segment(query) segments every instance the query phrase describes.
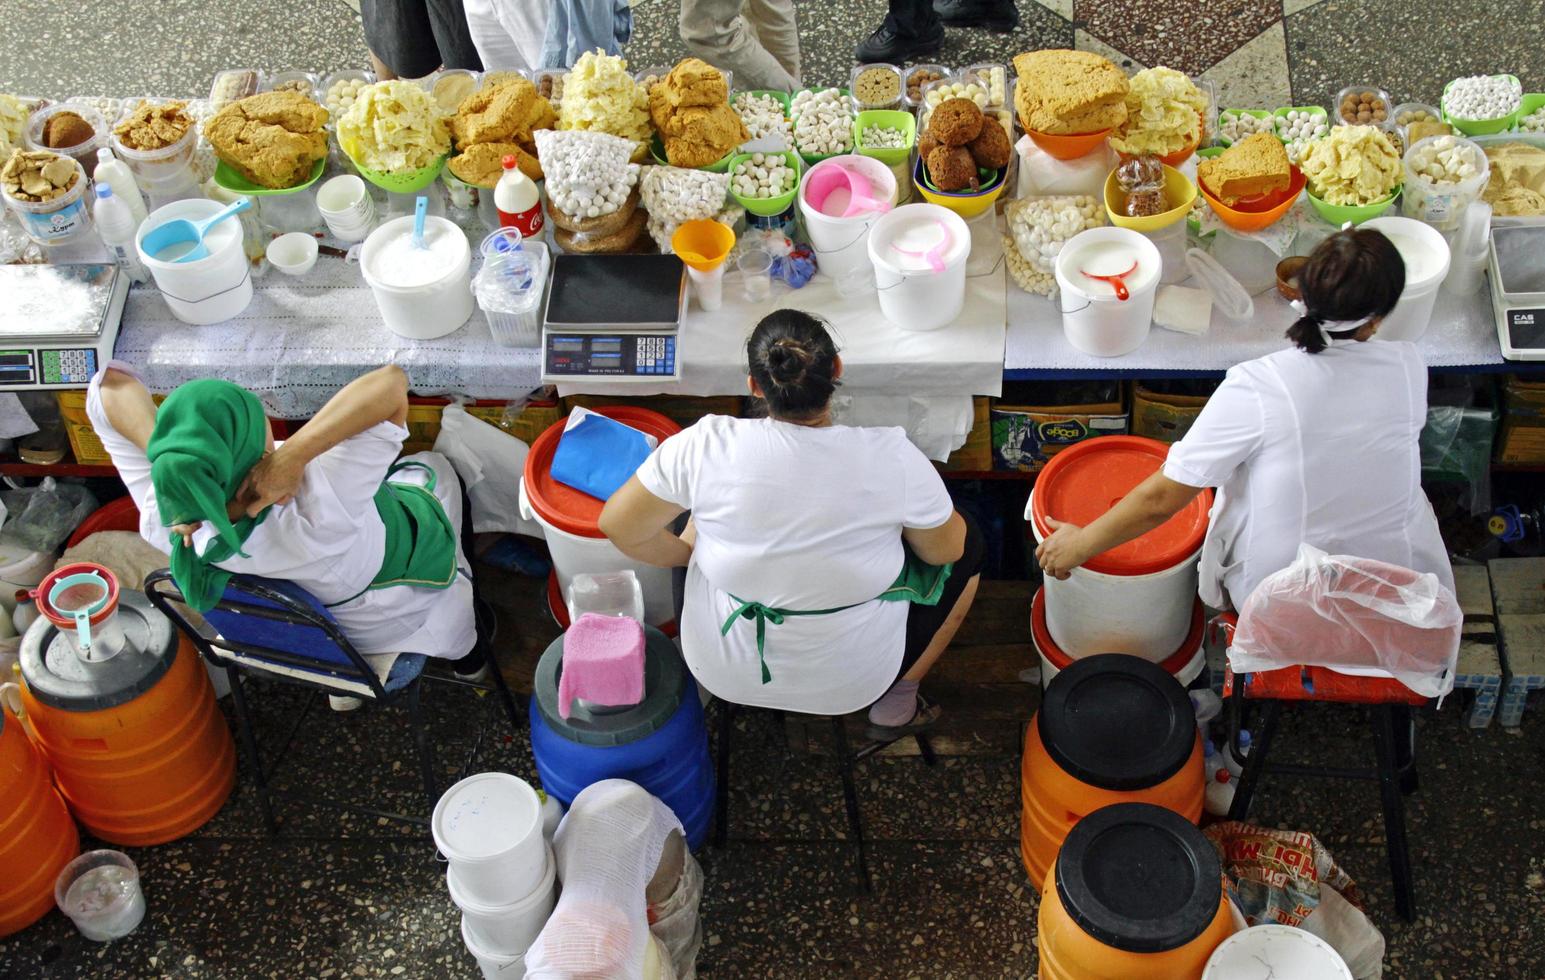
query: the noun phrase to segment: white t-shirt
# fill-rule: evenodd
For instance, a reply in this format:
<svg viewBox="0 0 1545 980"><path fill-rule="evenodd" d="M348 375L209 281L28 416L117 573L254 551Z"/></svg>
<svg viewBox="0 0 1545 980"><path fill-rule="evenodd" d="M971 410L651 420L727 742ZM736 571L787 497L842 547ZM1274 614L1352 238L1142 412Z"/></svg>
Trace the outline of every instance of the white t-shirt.
<svg viewBox="0 0 1545 980"><path fill-rule="evenodd" d="M1436 576L1452 591L1452 570L1432 509L1420 486L1419 435L1426 421L1427 371L1414 344L1373 340L1363 343L1340 341L1317 355L1289 349L1232 367L1185 437L1171 448L1162 472L1177 483L1218 489L1201 558L1200 595L1210 606L1239 608L1262 579L1292 564L1303 541L1328 552L1381 560Z"/></svg>
<svg viewBox="0 0 1545 980"><path fill-rule="evenodd" d="M691 510L698 535L687 577L681 633L684 658L700 683L716 696L735 703L819 714L845 713L861 709L880 697L895 680L904 650L908 603L873 601L894 583L903 566L902 528L936 528L949 520L954 509L940 475L900 428L806 427L768 419L746 420L712 415L662 444L638 470L639 481L655 496ZM771 681L762 685L754 621L738 618L726 637L720 629L739 604L731 596L781 609L818 610L853 605L851 609L820 616L792 617L767 627L765 650Z"/></svg>
<svg viewBox="0 0 1545 980"><path fill-rule="evenodd" d="M294 582L325 604L343 602L331 610L345 633L362 653L415 653L456 659L470 652L476 639L469 566L458 545L458 566L464 571L450 588L441 590L396 586L362 592L379 572L384 553L385 531L372 498L400 452L408 430L391 422L382 422L320 455L305 468L300 488L290 503L273 507L243 545L248 557L234 557L219 564L228 571ZM100 399L101 371L88 387L87 411L92 424L140 511L140 536L160 550L171 553L170 533L162 524L150 474L151 465L143 450L113 428ZM452 466L440 454L426 453L409 457L429 464L436 473L435 493L455 528L460 526L461 504L459 484ZM415 467L393 476L396 482L425 484L427 476ZM207 523L194 534L194 545L201 553L215 535ZM130 366L114 361L110 367L134 374Z"/></svg>

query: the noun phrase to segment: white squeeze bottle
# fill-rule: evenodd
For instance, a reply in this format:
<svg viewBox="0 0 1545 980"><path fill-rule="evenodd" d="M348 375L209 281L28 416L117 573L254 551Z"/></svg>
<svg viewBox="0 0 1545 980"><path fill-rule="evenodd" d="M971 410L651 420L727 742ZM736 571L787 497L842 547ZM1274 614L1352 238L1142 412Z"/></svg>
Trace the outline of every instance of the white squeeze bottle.
<svg viewBox="0 0 1545 980"><path fill-rule="evenodd" d="M143 283L149 280L149 274L138 255L135 246L135 235L139 224L134 218L127 204L116 196L111 186L107 184L99 184L96 189L97 199L93 212L99 234L116 261L134 283Z"/></svg>
<svg viewBox="0 0 1545 980"><path fill-rule="evenodd" d="M494 189L494 199L501 227L516 227L524 238L535 238L541 233L544 222L541 205L541 194L535 183L519 169L514 155L507 155L502 160L503 172Z"/></svg>
<svg viewBox="0 0 1545 980"><path fill-rule="evenodd" d="M104 184L111 187L115 196L128 207L137 227L148 216L145 202L131 171L125 163L117 159L109 148L104 147L98 150L98 160L93 179L99 185Z"/></svg>
<svg viewBox="0 0 1545 980"><path fill-rule="evenodd" d="M1219 817L1227 817L1232 803L1236 787L1233 782L1228 769L1218 769L1206 786L1205 793L1205 809L1208 814Z"/></svg>

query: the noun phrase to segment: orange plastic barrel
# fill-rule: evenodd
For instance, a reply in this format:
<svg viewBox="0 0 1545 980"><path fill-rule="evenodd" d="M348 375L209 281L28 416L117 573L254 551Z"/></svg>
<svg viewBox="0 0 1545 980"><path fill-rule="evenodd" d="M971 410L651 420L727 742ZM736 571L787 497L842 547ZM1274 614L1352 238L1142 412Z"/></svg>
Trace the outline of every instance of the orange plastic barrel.
<svg viewBox="0 0 1545 980"><path fill-rule="evenodd" d="M60 870L80 853L77 829L50 778L47 765L31 743L21 723L8 707L0 710L0 937L16 933L41 918L54 904L54 882Z"/></svg>
<svg viewBox="0 0 1545 980"><path fill-rule="evenodd" d="M1070 829L1088 814L1114 804L1144 802L1172 810L1194 824L1201 818L1205 793L1203 752L1192 706L1182 686L1160 666L1127 654L1103 654L1074 661L1047 685L1041 708L1027 728L1022 767L1021 853L1032 881L1043 881Z"/></svg>
<svg viewBox="0 0 1545 980"><path fill-rule="evenodd" d="M1214 949L1236 931L1237 924L1223 888L1221 863L1212 845L1194 825L1165 808L1139 802L1104 807L1080 821L1068 836L1045 880L1038 916L1039 975L1042 980L1199 980Z"/></svg>
<svg viewBox="0 0 1545 980"><path fill-rule="evenodd" d="M120 845L145 846L176 840L201 826L219 810L235 786L234 744L196 651L141 593L125 591L119 600L119 623L127 640L123 651L106 661L85 662L55 626L42 618L25 635L21 649L22 701L40 745L54 771L61 794L81 824L97 838Z"/></svg>

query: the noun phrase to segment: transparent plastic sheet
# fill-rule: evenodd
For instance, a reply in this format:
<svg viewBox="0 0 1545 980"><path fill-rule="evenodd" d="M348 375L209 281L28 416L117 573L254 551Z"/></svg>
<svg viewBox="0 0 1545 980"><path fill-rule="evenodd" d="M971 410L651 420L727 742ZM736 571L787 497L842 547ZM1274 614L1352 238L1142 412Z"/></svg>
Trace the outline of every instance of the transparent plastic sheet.
<svg viewBox="0 0 1545 980"><path fill-rule="evenodd" d="M524 959L529 980L643 980L646 947L652 942L645 889L656 871L670 833L682 833L682 825L669 808L641 787L629 781L613 779L592 784L577 795L554 836L554 845L562 891L556 908Z"/></svg>
<svg viewBox="0 0 1545 980"><path fill-rule="evenodd" d="M542 537L540 526L521 517L519 502L519 486L529 448L523 441L471 415L458 403L445 406L434 450L450 461L467 492L472 511L473 530L478 533L503 532Z"/></svg>
<svg viewBox="0 0 1545 980"><path fill-rule="evenodd" d="M1244 604L1228 655L1231 668L1238 674L1300 665L1317 666L1344 672L1384 672L1426 697L1441 697L1453 688L1463 615L1455 596L1433 576L1370 559L1331 555L1303 543L1293 564L1262 581Z"/></svg>
<svg viewBox="0 0 1545 980"><path fill-rule="evenodd" d="M19 545L33 551L56 552L79 524L97 508L96 498L85 486L58 482L49 476L37 487L8 490L0 494L0 499L10 516L0 531L0 543Z"/></svg>
<svg viewBox="0 0 1545 980"><path fill-rule="evenodd" d="M1439 405L1428 405L1426 423L1418 439L1423 477L1431 479L1452 479L1457 476L1463 480L1465 488L1460 500L1473 517L1491 511L1491 467L1492 445L1498 418L1496 409Z"/></svg>
<svg viewBox="0 0 1545 980"><path fill-rule="evenodd" d="M688 851L684 856L681 874L676 887L663 902L649 907L650 927L653 936L664 945L678 980L696 980L696 959L703 941L703 934L699 908L703 892L704 879L701 867Z"/></svg>

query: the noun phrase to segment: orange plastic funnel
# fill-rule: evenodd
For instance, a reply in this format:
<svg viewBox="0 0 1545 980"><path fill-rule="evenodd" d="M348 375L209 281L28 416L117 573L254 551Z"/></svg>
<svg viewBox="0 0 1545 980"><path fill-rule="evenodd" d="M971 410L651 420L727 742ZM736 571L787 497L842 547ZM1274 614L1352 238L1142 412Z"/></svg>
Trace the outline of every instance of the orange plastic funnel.
<svg viewBox="0 0 1545 980"><path fill-rule="evenodd" d="M673 234L671 244L676 255L690 267L701 272L709 272L721 266L732 250L736 240L734 232L727 226L712 220L693 220L681 224Z"/></svg>

